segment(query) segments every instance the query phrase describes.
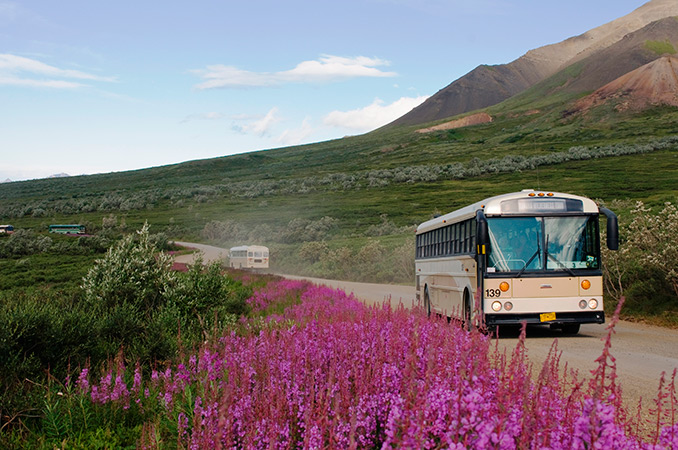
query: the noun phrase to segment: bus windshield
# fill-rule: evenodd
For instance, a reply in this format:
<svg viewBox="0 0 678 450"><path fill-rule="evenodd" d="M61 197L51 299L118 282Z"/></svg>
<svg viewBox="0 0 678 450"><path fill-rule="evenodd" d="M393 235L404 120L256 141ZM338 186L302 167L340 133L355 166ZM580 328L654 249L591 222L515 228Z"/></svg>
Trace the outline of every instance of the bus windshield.
<svg viewBox="0 0 678 450"><path fill-rule="evenodd" d="M488 264L488 272L520 272L564 271L569 272L578 269L599 269L600 259L598 237L598 221L596 216L562 216L557 217L503 217L487 219L490 239L490 250Z"/></svg>

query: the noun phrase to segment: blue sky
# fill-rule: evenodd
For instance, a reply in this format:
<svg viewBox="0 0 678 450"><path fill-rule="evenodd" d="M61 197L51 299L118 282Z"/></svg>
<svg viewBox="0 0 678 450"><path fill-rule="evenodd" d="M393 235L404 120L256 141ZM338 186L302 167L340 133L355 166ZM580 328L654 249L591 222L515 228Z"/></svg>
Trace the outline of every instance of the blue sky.
<svg viewBox="0 0 678 450"><path fill-rule="evenodd" d="M193 1L0 0L0 179L24 180L60 173L75 175L127 170L320 141L368 132L397 118L479 64L500 64L512 61L531 49L561 41L622 16L645 3L641 0L609 0L556 2L528 0L289 0Z"/></svg>

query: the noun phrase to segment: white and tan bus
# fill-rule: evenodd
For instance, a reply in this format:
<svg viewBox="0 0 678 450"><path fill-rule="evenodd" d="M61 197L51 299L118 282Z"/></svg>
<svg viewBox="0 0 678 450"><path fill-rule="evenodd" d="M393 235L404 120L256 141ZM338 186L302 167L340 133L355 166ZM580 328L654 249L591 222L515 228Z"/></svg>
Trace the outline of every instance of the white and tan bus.
<svg viewBox="0 0 678 450"><path fill-rule="evenodd" d="M458 318L466 324L490 328L502 325L527 323L548 324L568 334L578 334L581 323L605 323L599 230L599 217L601 213L607 218L607 247L615 251L618 246L617 218L613 212L584 197L560 193L525 190L521 192L492 197L420 224L416 232L416 279L417 297L429 314L435 313Z"/></svg>
<svg viewBox="0 0 678 450"><path fill-rule="evenodd" d="M265 269L269 267L269 250L266 246L248 245L242 246L232 247L229 252L229 264L231 268L246 269Z"/></svg>

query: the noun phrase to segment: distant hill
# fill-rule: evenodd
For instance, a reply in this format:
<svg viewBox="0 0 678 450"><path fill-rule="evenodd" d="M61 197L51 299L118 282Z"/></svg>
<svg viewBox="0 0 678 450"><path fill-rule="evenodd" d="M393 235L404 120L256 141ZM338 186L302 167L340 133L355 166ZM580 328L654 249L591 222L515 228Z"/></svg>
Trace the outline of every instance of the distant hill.
<svg viewBox="0 0 678 450"><path fill-rule="evenodd" d="M678 15L678 0L652 0L627 15L575 37L530 51L511 63L491 66L482 65L445 87L407 114L394 121L391 125L415 125L438 120L497 104L523 91L569 66L586 59L594 59L598 53L623 40L625 36L641 29L654 22ZM632 59L627 61L624 73L648 62L642 57L640 63ZM579 89L594 89L600 87L583 83L571 87ZM671 21L660 25L670 27Z"/></svg>
<svg viewBox="0 0 678 450"><path fill-rule="evenodd" d="M665 56L643 66L624 75L609 83L577 102L571 113L583 113L593 108L608 104L612 104L617 111L633 110L641 110L651 106L667 105L678 107L678 58L670 56Z"/></svg>
<svg viewBox="0 0 678 450"><path fill-rule="evenodd" d="M623 75L653 61L666 54L675 54L678 47L678 17L669 17L651 23L641 29L627 35L621 40L582 61L580 72L563 86L566 91L579 93L593 91Z"/></svg>
<svg viewBox="0 0 678 450"><path fill-rule="evenodd" d="M651 23L641 29L627 35L620 41L594 54L563 69L497 105L490 107L490 114L495 114L499 110L514 114L543 108L547 105L552 105L567 116L578 109L572 102L596 90L618 78L665 55L676 55L678 47L678 17L669 17Z"/></svg>

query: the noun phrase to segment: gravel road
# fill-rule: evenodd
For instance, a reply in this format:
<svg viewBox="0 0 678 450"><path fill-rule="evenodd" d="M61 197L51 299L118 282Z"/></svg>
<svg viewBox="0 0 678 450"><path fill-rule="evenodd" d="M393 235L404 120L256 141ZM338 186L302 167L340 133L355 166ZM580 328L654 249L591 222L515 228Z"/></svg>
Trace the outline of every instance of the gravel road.
<svg viewBox="0 0 678 450"><path fill-rule="evenodd" d="M611 354L616 358L617 370L625 401L630 407L635 408L638 403L638 399L642 397L644 407L650 407L656 396L661 373L665 372L669 379L674 370L678 368L678 331L639 323L620 321L616 327L612 342ZM564 336L559 332L541 326L528 327L526 345L529 358L535 366L535 372L541 366L555 340L558 340L558 349L562 352L561 365L567 362L568 367L579 371L580 376L587 376L596 366L595 360L601 355L607 332L606 325L584 324L577 336ZM309 278L283 275L292 279L306 279L312 282L343 290L370 304L389 301L394 307L401 303L406 307L412 307L415 303L415 291L413 286L385 285ZM203 253L203 258L206 262L227 257L227 250L220 248L199 244L176 242L177 244L198 249ZM517 343L517 338L501 336L499 340L500 349L505 347L509 352ZM183 255L176 258L180 262L191 262L195 255Z"/></svg>

